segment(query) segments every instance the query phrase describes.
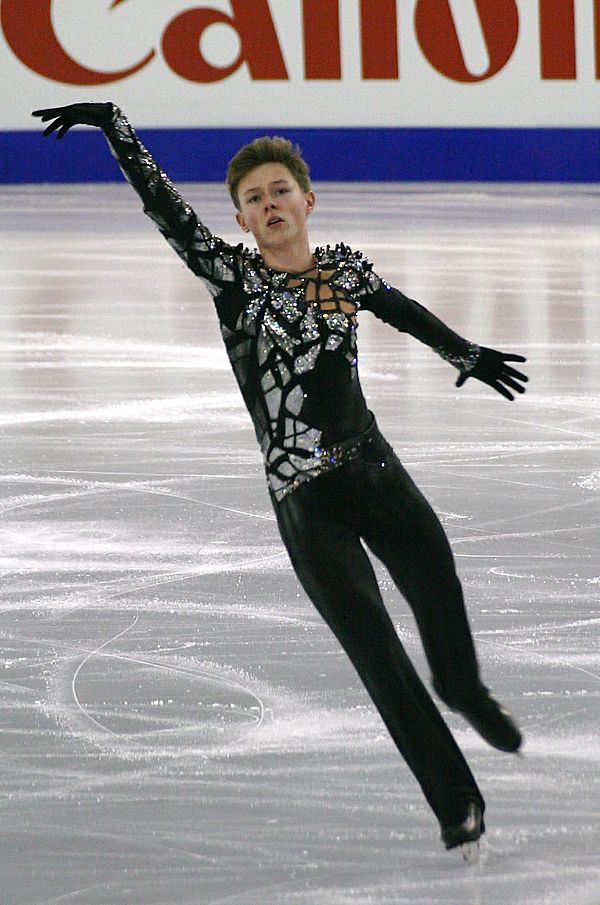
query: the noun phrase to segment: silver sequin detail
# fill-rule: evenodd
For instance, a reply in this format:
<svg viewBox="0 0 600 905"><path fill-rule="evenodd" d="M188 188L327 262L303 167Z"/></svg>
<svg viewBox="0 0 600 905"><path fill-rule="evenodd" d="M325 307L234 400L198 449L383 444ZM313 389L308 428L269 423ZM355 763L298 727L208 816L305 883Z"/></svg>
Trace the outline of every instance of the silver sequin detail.
<svg viewBox="0 0 600 905"><path fill-rule="evenodd" d="M343 312L339 312L335 311L330 313L326 312L323 315L327 323L329 329L344 332L348 331L349 321L348 316Z"/></svg>
<svg viewBox="0 0 600 905"><path fill-rule="evenodd" d="M320 442L321 435L321 431L314 428L310 428L306 426L305 430L298 434L297 439L297 446L301 449L308 450L312 450L317 443Z"/></svg>
<svg viewBox="0 0 600 905"><path fill-rule="evenodd" d="M263 300L260 298L255 298L250 300L244 311L243 325L246 330L249 331L263 305Z"/></svg>
<svg viewBox="0 0 600 905"><path fill-rule="evenodd" d="M316 318L314 309L309 309L304 316L301 322L300 327L302 334L302 338L306 343L320 338L320 330Z"/></svg>
<svg viewBox="0 0 600 905"><path fill-rule="evenodd" d="M316 344L305 354L297 357L294 363L294 373L299 374L304 373L314 368L316 361L321 350L321 344Z"/></svg>
<svg viewBox="0 0 600 905"><path fill-rule="evenodd" d="M281 311L283 315L289 323L295 323L301 316L301 311L299 306L299 302L302 298L302 293L300 289L286 289L282 291L271 291L270 305L277 311Z"/></svg>
<svg viewBox="0 0 600 905"><path fill-rule="evenodd" d="M480 346L474 343L469 343L467 351L464 355L460 355L449 352L440 347L435 349L438 355L458 369L462 372L468 374L475 368L479 359L481 351Z"/></svg>
<svg viewBox="0 0 600 905"><path fill-rule="evenodd" d="M325 345L325 349L328 351L335 351L340 345L343 341L343 337L335 334L331 334L327 339Z"/></svg>
<svg viewBox="0 0 600 905"><path fill-rule="evenodd" d="M274 347L274 344L264 327L262 327L259 335L257 349L257 356L259 365L263 365L266 361L269 354Z"/></svg>
<svg viewBox="0 0 600 905"><path fill-rule="evenodd" d="M342 287L344 289L350 292L359 288L360 283L358 274L352 270L348 270L341 273L335 277L335 283Z"/></svg>
<svg viewBox="0 0 600 905"><path fill-rule="evenodd" d="M278 322L273 314L268 309L263 316L263 327L267 328L277 343L288 355L292 356L294 352L294 347L300 344L300 340L290 335L284 326Z"/></svg>

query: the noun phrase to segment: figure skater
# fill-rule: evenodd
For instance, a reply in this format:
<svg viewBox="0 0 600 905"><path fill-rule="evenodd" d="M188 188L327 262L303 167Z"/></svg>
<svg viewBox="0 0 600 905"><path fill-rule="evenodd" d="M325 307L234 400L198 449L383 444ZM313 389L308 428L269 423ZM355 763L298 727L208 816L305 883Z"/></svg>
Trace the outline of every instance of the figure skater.
<svg viewBox="0 0 600 905"><path fill-rule="evenodd" d="M489 744L505 752L517 752L523 742L519 727L482 682L451 549L441 523L380 432L363 396L358 376L357 327L363 310L428 345L458 370L457 387L474 377L510 400L525 389L526 376L507 363L527 360L466 341L427 310L382 280L361 253L343 245L310 248L306 221L316 205L306 162L287 139L262 137L241 148L229 163L227 182L241 230L254 236L258 251L227 244L204 226L142 144L119 108L110 103L73 105L34 111L60 139L75 124L101 127L120 166L164 237L212 294L226 349L261 446L269 491L283 542L303 588L344 648L436 816L447 849L477 841L484 831L484 799L462 754L404 649L384 604L366 548L383 562L414 613L437 694L448 707L461 714Z"/></svg>

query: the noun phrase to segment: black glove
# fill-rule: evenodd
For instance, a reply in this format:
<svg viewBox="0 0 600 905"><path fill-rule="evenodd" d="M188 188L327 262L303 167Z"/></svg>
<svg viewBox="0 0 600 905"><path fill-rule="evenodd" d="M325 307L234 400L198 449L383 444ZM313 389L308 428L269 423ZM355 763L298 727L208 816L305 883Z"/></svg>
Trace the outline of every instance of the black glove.
<svg viewBox="0 0 600 905"><path fill-rule="evenodd" d="M521 384L529 381L527 376L506 364L507 361L525 362L526 358L522 356L503 353L486 347L480 347L479 355L475 365L470 371L462 371L456 383L456 387L461 387L469 377L473 377L487 384L511 401L515 398L511 390L521 394L525 392L525 387Z"/></svg>
<svg viewBox="0 0 600 905"><path fill-rule="evenodd" d="M80 103L61 107L49 108L33 111L32 115L42 118L42 122L53 121L44 131L44 136L48 136L55 131L59 129L57 137L62 138L71 127L83 124L103 128L111 122L116 108L112 103Z"/></svg>

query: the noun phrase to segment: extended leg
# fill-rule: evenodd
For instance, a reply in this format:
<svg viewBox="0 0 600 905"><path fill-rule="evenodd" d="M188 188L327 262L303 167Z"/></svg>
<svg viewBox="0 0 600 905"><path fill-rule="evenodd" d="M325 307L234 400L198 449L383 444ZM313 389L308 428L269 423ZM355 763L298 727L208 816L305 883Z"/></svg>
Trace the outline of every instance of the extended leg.
<svg viewBox="0 0 600 905"><path fill-rule="evenodd" d="M476 783L457 745L405 652L383 603L371 564L357 534L331 515L332 498L320 492L327 486L318 481L320 488L311 487L290 495L277 509L279 527L294 568L305 590L346 651L381 715L393 739L421 786L427 799L443 826L462 820L469 800L475 802L483 810L484 804Z"/></svg>
<svg viewBox="0 0 600 905"><path fill-rule="evenodd" d="M490 744L505 751L517 751L521 743L521 734L508 713L491 697L480 679L476 655L465 609L462 589L456 573L452 552L443 528L431 507L393 453L379 469L367 465L363 482L366 517L365 541L374 554L385 564L397 586L414 612L433 677L434 687L442 699L452 708L461 711Z"/></svg>
<svg viewBox="0 0 600 905"><path fill-rule="evenodd" d="M365 491L366 516L364 538L367 545L384 564L414 613L431 670L436 690L449 705L457 706L467 697L472 697L479 689L479 670L471 633L466 614L462 589L455 568L452 552L444 530L435 513L396 457L392 456L380 470L370 467L366 468Z"/></svg>

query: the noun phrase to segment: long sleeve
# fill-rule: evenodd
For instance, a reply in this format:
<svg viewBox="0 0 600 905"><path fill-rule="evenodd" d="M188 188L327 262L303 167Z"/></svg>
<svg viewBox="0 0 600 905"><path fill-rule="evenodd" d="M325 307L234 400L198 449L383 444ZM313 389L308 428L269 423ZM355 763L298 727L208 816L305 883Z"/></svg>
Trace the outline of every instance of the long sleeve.
<svg viewBox="0 0 600 905"><path fill-rule="evenodd" d="M125 116L115 106L112 121L103 129L112 152L125 176L142 200L145 213L155 222L163 236L195 274L207 282L212 293L216 294L227 285L239 280L239 257L241 246L233 247L213 235L207 227L199 221L193 209L181 196L166 174L159 166L141 142Z"/></svg>
<svg viewBox="0 0 600 905"><path fill-rule="evenodd" d="M462 372L467 373L473 369L477 362L480 350L479 346L463 338L452 330L438 318L417 302L404 295L398 290L389 286L373 274L375 282L380 284L375 291L366 295L361 298L361 308L371 311L376 317L403 332L407 333L430 347Z"/></svg>

